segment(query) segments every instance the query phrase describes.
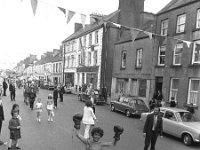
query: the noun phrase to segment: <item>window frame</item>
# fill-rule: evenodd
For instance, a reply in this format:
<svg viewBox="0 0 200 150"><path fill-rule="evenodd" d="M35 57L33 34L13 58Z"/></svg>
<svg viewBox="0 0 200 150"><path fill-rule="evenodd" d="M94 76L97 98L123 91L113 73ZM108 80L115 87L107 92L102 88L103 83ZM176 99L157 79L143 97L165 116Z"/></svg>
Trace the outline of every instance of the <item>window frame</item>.
<svg viewBox="0 0 200 150"><path fill-rule="evenodd" d="M194 41L193 49L192 56L192 64L200 64L200 48L199 50L199 60L197 61L195 61L195 53L198 53L196 50L196 44L194 43L196 43L200 44L200 40L196 40L198 41Z"/></svg>
<svg viewBox="0 0 200 150"><path fill-rule="evenodd" d="M121 69L125 69L127 64L127 52L128 51L124 50L122 51L121 52ZM124 56L125 54L125 58L124 60Z"/></svg>
<svg viewBox="0 0 200 150"><path fill-rule="evenodd" d="M95 44L99 44L99 36L98 38L99 31L97 31L99 30L95 31Z"/></svg>
<svg viewBox="0 0 200 150"><path fill-rule="evenodd" d="M186 14L184 13L185 14L178 15L177 18L176 31L176 33L181 33L185 32L186 18ZM185 17L185 19L184 23L180 23L181 19L181 17ZM180 30L182 26L184 26L183 30L180 31Z"/></svg>
<svg viewBox="0 0 200 150"><path fill-rule="evenodd" d="M91 52L88 52L88 65L91 65Z"/></svg>
<svg viewBox="0 0 200 150"><path fill-rule="evenodd" d="M170 95L169 100L171 100L172 94L172 89L173 91L174 92L175 91L176 92L176 96L174 98L175 102L177 102L177 97L179 89L173 89L172 88L172 84L173 86L172 81L174 84L173 80L178 80L178 88L180 83L180 78L171 78L170 83Z"/></svg>
<svg viewBox="0 0 200 150"><path fill-rule="evenodd" d="M157 65L160 66L165 66L165 62L166 52L166 45L161 45L163 46L159 46L158 58L158 62ZM161 48L165 47L163 48L165 48L165 55L161 55ZM161 59L159 58L164 57L164 64L161 64L160 61Z"/></svg>
<svg viewBox="0 0 200 150"><path fill-rule="evenodd" d="M173 65L178 66L180 66L182 62L183 46L183 42L180 42L176 44L173 52ZM179 50L177 48L181 43L182 47L182 50L181 54L176 54L176 50ZM177 56L180 56L180 62L178 63L176 63L176 60Z"/></svg>
<svg viewBox="0 0 200 150"><path fill-rule="evenodd" d="M196 92L197 93L197 97L196 102L193 103L194 106L197 106L198 101L198 97L200 89L200 78L190 78L189 80L188 91L187 104L190 104L191 102L189 98L190 98L191 93L191 81L194 80L199 81L199 86L198 84L199 88L198 86L198 91L192 91L192 92Z"/></svg>
<svg viewBox="0 0 200 150"><path fill-rule="evenodd" d="M88 44L89 46L92 45L92 33L89 33L89 41L88 39L89 43Z"/></svg>
<svg viewBox="0 0 200 150"><path fill-rule="evenodd" d="M142 48L136 50L136 68L142 68L143 50ZM139 58L138 56L140 56ZM141 52L140 51L141 51ZM141 57L141 58L140 58Z"/></svg>
<svg viewBox="0 0 200 150"><path fill-rule="evenodd" d="M196 22L196 29L199 29L200 27L200 8L198 9L197 9Z"/></svg>
<svg viewBox="0 0 200 150"><path fill-rule="evenodd" d="M161 31L161 36L167 36L168 32L169 19L164 19L166 20L162 20L161 23L161 30L160 33ZM166 27L164 26L166 22L167 26Z"/></svg>
<svg viewBox="0 0 200 150"><path fill-rule="evenodd" d="M98 52L95 50L93 54L94 61L94 65L97 65L98 61Z"/></svg>

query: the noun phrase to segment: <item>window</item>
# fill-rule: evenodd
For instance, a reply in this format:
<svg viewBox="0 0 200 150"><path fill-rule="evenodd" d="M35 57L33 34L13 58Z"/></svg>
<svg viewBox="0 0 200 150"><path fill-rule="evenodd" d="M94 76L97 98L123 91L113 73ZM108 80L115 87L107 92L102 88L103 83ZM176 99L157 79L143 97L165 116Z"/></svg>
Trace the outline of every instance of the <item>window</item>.
<svg viewBox="0 0 200 150"><path fill-rule="evenodd" d="M173 96L174 98L174 99L177 103L177 95L178 91L179 83L180 80L177 78L173 78L171 79L170 92L170 101Z"/></svg>
<svg viewBox="0 0 200 150"><path fill-rule="evenodd" d="M164 20L161 22L161 34L162 36L166 36L167 35L168 27L168 19Z"/></svg>
<svg viewBox="0 0 200 150"><path fill-rule="evenodd" d="M97 51L94 51L93 58L94 56L94 65L97 65L97 59L98 61L97 55Z"/></svg>
<svg viewBox="0 0 200 150"><path fill-rule="evenodd" d="M79 41L79 47L78 51L82 51L81 50L83 46L82 39L80 36Z"/></svg>
<svg viewBox="0 0 200 150"><path fill-rule="evenodd" d="M196 28L200 28L200 9L198 9L197 12L197 17L196 24Z"/></svg>
<svg viewBox="0 0 200 150"><path fill-rule="evenodd" d="M98 44L99 42L98 35L98 31L95 31L95 44Z"/></svg>
<svg viewBox="0 0 200 150"><path fill-rule="evenodd" d="M194 43L193 50L192 63L192 64L196 63L200 64L200 39L199 41L195 41Z"/></svg>
<svg viewBox="0 0 200 150"><path fill-rule="evenodd" d="M146 97L146 94L147 84L146 80L139 80L139 87L138 96L142 97Z"/></svg>
<svg viewBox="0 0 200 150"><path fill-rule="evenodd" d="M92 45L92 33L90 33L89 36L89 45Z"/></svg>
<svg viewBox="0 0 200 150"><path fill-rule="evenodd" d="M183 43L177 43L174 50L173 63L173 65L181 65L181 61L183 48Z"/></svg>
<svg viewBox="0 0 200 150"><path fill-rule="evenodd" d="M83 46L86 46L86 36L84 36L83 39Z"/></svg>
<svg viewBox="0 0 200 150"><path fill-rule="evenodd" d="M138 49L136 53L136 58L137 56L136 61L136 68L142 68L142 53L143 49Z"/></svg>
<svg viewBox="0 0 200 150"><path fill-rule="evenodd" d="M166 118L170 120L175 121L176 121L176 118L173 112L167 111L166 110L165 117Z"/></svg>
<svg viewBox="0 0 200 150"><path fill-rule="evenodd" d="M182 14L184 15L179 15L177 19L177 26L176 33L179 33L184 32L185 28L186 18L186 14Z"/></svg>
<svg viewBox="0 0 200 150"><path fill-rule="evenodd" d="M80 66L81 62L81 55L79 53L78 58L78 63Z"/></svg>
<svg viewBox="0 0 200 150"><path fill-rule="evenodd" d="M88 52L88 65L92 64L91 63L91 52Z"/></svg>
<svg viewBox="0 0 200 150"><path fill-rule="evenodd" d="M132 82L131 87L132 85L131 89L131 93L135 96L139 95L138 94L138 83L137 79L132 79Z"/></svg>
<svg viewBox="0 0 200 150"><path fill-rule="evenodd" d="M71 67L74 67L74 55L72 55L71 58Z"/></svg>
<svg viewBox="0 0 200 150"><path fill-rule="evenodd" d="M159 48L158 59L158 65L163 66L165 65L165 58L166 46L162 46Z"/></svg>
<svg viewBox="0 0 200 150"><path fill-rule="evenodd" d="M126 68L126 51L122 51L121 56L121 68Z"/></svg>
<svg viewBox="0 0 200 150"><path fill-rule="evenodd" d="M200 83L200 79L190 79L189 81L188 98L187 103L190 104L192 103L193 105L197 105L198 96L199 92Z"/></svg>

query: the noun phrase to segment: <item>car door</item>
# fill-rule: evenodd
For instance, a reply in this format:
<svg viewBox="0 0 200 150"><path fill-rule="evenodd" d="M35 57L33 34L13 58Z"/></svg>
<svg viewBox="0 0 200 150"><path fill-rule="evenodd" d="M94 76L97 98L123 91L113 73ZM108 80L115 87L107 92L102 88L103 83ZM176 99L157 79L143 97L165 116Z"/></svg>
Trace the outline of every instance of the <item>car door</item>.
<svg viewBox="0 0 200 150"><path fill-rule="evenodd" d="M129 109L129 103L128 105L129 101L128 97L125 97L123 100L122 104L120 106L120 111L125 112L128 107Z"/></svg>
<svg viewBox="0 0 200 150"><path fill-rule="evenodd" d="M166 111L163 118L163 131L171 135L172 135L176 136L177 134L179 123L175 114L175 113L169 110L166 110Z"/></svg>
<svg viewBox="0 0 200 150"><path fill-rule="evenodd" d="M117 110L121 111L121 107L123 100L125 97L121 96L118 101L116 101L113 103L116 110Z"/></svg>

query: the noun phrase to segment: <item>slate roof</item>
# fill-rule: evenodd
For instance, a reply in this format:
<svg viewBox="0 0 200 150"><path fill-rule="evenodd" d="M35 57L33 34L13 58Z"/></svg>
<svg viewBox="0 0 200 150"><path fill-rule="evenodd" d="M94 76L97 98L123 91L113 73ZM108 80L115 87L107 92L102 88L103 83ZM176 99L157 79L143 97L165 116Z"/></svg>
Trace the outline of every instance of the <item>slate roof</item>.
<svg viewBox="0 0 200 150"><path fill-rule="evenodd" d="M164 7L164 8L160 10L157 14L160 14L175 8L179 7L183 5L186 5L188 3L195 2L196 1L196 2L200 0L172 0Z"/></svg>
<svg viewBox="0 0 200 150"><path fill-rule="evenodd" d="M104 21L108 21L109 20L118 14L119 10L117 10L112 13L103 17L103 19L97 24L90 24L85 26L85 29L83 29L83 28L76 32L72 34L63 41L62 43L64 43L71 40L75 39L84 35L87 33L91 32L99 28L103 25Z"/></svg>

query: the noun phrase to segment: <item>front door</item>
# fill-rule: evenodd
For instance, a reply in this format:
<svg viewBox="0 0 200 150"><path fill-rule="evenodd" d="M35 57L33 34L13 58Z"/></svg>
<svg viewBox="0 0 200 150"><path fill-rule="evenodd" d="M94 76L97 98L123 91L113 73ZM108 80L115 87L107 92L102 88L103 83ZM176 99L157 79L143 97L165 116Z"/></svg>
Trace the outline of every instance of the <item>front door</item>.
<svg viewBox="0 0 200 150"><path fill-rule="evenodd" d="M162 91L163 79L163 77L156 77L155 82L155 93L159 92L157 91Z"/></svg>

